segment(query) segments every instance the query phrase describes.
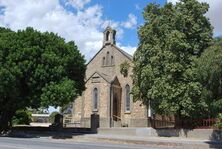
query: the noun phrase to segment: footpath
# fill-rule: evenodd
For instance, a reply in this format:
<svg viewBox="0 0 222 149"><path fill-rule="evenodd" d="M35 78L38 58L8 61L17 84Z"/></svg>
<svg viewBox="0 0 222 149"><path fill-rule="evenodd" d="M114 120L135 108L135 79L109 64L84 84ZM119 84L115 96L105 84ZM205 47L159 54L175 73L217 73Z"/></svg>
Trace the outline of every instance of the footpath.
<svg viewBox="0 0 222 149"><path fill-rule="evenodd" d="M218 149L222 149L222 140L218 141L193 138L177 137L154 137L148 136L150 137L144 136L129 135L107 134L98 134L82 133L78 133L56 132L52 132L26 131L16 131L4 136L7 137L28 138L43 138L45 137L53 139L65 139L71 141L77 141L96 142L100 142L122 144L130 144L143 145L151 147L169 148L184 149L206 149L211 148Z"/></svg>
<svg viewBox="0 0 222 149"><path fill-rule="evenodd" d="M198 139L173 137L142 137L134 136L116 135L112 135L94 134L87 134L83 135L79 135L73 136L73 139L77 141L92 141L97 142L95 141L104 142L114 143L123 144L131 144L144 145L148 146L169 148L188 149L205 149L209 148L222 149L222 141L202 140Z"/></svg>

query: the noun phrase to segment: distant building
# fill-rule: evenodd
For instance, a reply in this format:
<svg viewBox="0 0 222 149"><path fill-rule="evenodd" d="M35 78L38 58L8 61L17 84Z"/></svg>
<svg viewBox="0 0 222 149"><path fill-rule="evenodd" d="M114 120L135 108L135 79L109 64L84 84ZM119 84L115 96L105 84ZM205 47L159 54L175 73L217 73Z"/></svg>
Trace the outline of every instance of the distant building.
<svg viewBox="0 0 222 149"><path fill-rule="evenodd" d="M117 32L108 26L104 32L103 45L102 47L89 62L87 65L86 76L86 89L81 96L76 99L73 104L73 108L70 123L78 124L83 127L90 127L90 120L91 114L98 114L100 118L99 123L100 127L119 127L123 126L134 127L144 127L148 126L148 111L146 106L142 105L140 101L133 102L132 96L130 92L132 88L132 67L129 68L128 75L124 76L120 72L120 65L124 62L128 62L132 66L132 56L116 46L115 37L116 33Z"/></svg>
<svg viewBox="0 0 222 149"><path fill-rule="evenodd" d="M47 127L52 124L49 122L49 116L51 115L47 114L32 114L32 122L29 124L32 126L43 126Z"/></svg>

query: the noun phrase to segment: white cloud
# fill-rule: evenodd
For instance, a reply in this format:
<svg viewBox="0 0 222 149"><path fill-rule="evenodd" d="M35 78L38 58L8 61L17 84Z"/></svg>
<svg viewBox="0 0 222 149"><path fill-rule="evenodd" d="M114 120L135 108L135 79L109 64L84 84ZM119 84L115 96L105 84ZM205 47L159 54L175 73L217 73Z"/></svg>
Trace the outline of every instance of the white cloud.
<svg viewBox="0 0 222 149"><path fill-rule="evenodd" d="M121 22L117 22L109 20L102 19L102 6L98 5L94 5L89 7L83 7L91 0L83 0L85 1L77 0L72 0L73 5L72 6L76 8L77 6L76 12L71 12L65 9L58 0L0 0L0 7L4 6L3 13L0 13L0 26L8 27L15 31L19 29L24 29L29 26L34 28L43 32L46 31L54 32L66 39L66 41L74 40L76 43L79 49L85 56L88 61L102 46L103 35L102 32L105 27L109 24L117 30L117 39L122 38L124 30L121 25ZM67 2L72 2L70 1L64 1Z"/></svg>
<svg viewBox="0 0 222 149"><path fill-rule="evenodd" d="M7 26L13 30L23 29L29 26L33 27L41 31L51 31L57 33L68 41L74 40L83 54L85 55L87 59L90 57L90 52L92 51L96 52L103 45L98 41L102 41L102 35L98 29L98 27L102 21L101 17L102 13L102 9L99 5L95 5L78 12L75 14L67 11L60 5L58 0L46 0L48 1L42 0L21 0L17 3L12 0L2 0L0 4L5 7L4 15L0 15L0 22L2 22L3 26ZM88 44L94 42L94 46L93 47Z"/></svg>
<svg viewBox="0 0 222 149"><path fill-rule="evenodd" d="M66 3L72 5L73 7L77 9L81 9L84 8L85 5L91 1L92 0L70 0Z"/></svg>
<svg viewBox="0 0 222 149"><path fill-rule="evenodd" d="M167 0L168 4L170 2L174 4L176 4L176 2L180 1L178 0Z"/></svg>
<svg viewBox="0 0 222 149"><path fill-rule="evenodd" d="M126 28L131 29L136 27L137 23L137 17L131 13L128 15L128 20L127 21L122 23L121 25Z"/></svg>
<svg viewBox="0 0 222 149"><path fill-rule="evenodd" d="M208 12L206 14L207 17L209 17L211 23L214 28L214 36L222 35L222 21L221 17L222 11L222 0L197 0L200 2L206 2L208 3L210 7ZM174 4L180 0L167 0L168 2L172 2Z"/></svg>
<svg viewBox="0 0 222 149"><path fill-rule="evenodd" d="M137 10L141 10L141 8L139 4L135 4L135 9Z"/></svg>
<svg viewBox="0 0 222 149"><path fill-rule="evenodd" d="M128 46L130 45L126 46L121 45L121 43L117 43L117 45L118 47L131 55L133 55L137 48L138 47Z"/></svg>

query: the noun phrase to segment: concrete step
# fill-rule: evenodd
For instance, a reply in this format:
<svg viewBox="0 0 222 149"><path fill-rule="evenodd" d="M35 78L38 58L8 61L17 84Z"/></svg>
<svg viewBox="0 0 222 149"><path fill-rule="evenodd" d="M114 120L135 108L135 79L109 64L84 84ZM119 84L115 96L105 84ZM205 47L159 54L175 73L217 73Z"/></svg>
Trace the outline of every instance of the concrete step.
<svg viewBox="0 0 222 149"><path fill-rule="evenodd" d="M155 134L155 130L152 128L146 127L148 128L140 128L124 127L115 127L111 128L98 128L98 134L114 135L123 135L138 136L154 136Z"/></svg>

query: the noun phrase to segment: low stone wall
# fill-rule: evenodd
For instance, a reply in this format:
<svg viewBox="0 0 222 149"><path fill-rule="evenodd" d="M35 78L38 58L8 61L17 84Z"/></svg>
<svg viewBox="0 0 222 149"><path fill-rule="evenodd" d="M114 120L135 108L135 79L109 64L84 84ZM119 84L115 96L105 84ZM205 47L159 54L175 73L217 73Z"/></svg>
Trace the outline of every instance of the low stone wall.
<svg viewBox="0 0 222 149"><path fill-rule="evenodd" d="M222 140L222 132L221 130L207 129L175 129L171 128L159 129L154 129L150 127L139 128L137 127L126 127L122 128L99 128L98 131L99 134L119 135L126 135L144 137L172 137L191 138L201 139L212 140Z"/></svg>
<svg viewBox="0 0 222 149"><path fill-rule="evenodd" d="M166 137L174 137L191 138L206 139L215 140L222 140L222 132L221 130L207 129L175 129L171 128L167 129L166 128L164 129L153 129L153 133L151 133L155 136Z"/></svg>
<svg viewBox="0 0 222 149"><path fill-rule="evenodd" d="M102 134L117 135L122 135L137 136L146 137L153 136L153 128L146 127L142 128L130 127L113 127L111 128L98 128L98 134Z"/></svg>
<svg viewBox="0 0 222 149"><path fill-rule="evenodd" d="M100 118L100 122L98 123L100 123L99 127L109 127L110 126L109 122L109 118Z"/></svg>
<svg viewBox="0 0 222 149"><path fill-rule="evenodd" d="M31 124L30 122L30 126L35 126L44 127L48 127L52 124L50 123L36 123L32 122Z"/></svg>
<svg viewBox="0 0 222 149"><path fill-rule="evenodd" d="M91 120L90 122L90 118L81 118L80 122L80 126L83 127L90 128L91 127L90 124Z"/></svg>
<svg viewBox="0 0 222 149"><path fill-rule="evenodd" d="M148 119L138 118L132 118L130 119L130 123L129 127L146 127L150 126L150 123Z"/></svg>
<svg viewBox="0 0 222 149"><path fill-rule="evenodd" d="M31 132L56 132L60 131L58 132L69 133L91 133L91 129L89 128L77 128L79 127L75 128L61 128L57 129L49 127L45 127L31 126L15 126L17 127L12 127L12 131L16 131Z"/></svg>
<svg viewBox="0 0 222 149"><path fill-rule="evenodd" d="M129 119L130 124L129 122L128 127L134 127L132 128L136 127L145 128L151 125L150 124L150 123L148 119L138 118L131 118L133 119ZM103 117L99 117L99 127L102 128L109 128L110 126L110 119L108 118ZM91 118L81 118L80 123L80 125L78 126L83 127L90 128L91 126ZM115 126L117 127L122 127L124 124L124 122L120 122L120 124L118 125Z"/></svg>

